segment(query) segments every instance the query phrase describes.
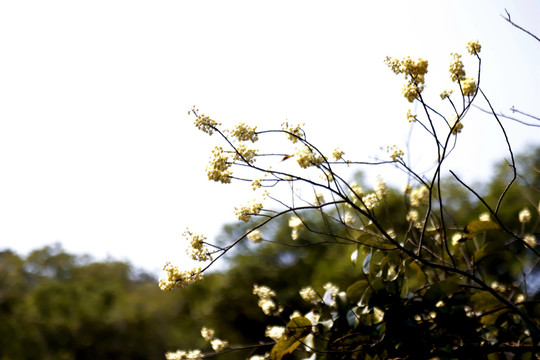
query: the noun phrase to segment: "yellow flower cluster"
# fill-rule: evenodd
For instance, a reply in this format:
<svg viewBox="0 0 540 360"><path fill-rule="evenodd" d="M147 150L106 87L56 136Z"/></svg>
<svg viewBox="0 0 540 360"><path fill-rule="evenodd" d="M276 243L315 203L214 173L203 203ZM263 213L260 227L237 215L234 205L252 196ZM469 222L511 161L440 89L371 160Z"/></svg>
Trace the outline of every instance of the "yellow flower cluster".
<svg viewBox="0 0 540 360"><path fill-rule="evenodd" d="M256 125L255 127L251 127L245 124L245 123L241 123L236 125L234 129L230 132L231 136L235 137L240 141L246 141L250 140L251 142L255 142L258 140L258 136L256 132Z"/></svg>
<svg viewBox="0 0 540 360"><path fill-rule="evenodd" d="M444 90L440 95L443 100L450 97L450 95L454 92L451 90Z"/></svg>
<svg viewBox="0 0 540 360"><path fill-rule="evenodd" d="M319 298L319 297L313 287L309 286L302 288L299 293L303 300L307 302L312 302L312 303L316 302Z"/></svg>
<svg viewBox="0 0 540 360"><path fill-rule="evenodd" d="M201 334L204 340L209 342L214 351L217 352L221 351L228 347L229 343L226 341L217 338L216 339L214 330L204 327L201 330Z"/></svg>
<svg viewBox="0 0 540 360"><path fill-rule="evenodd" d="M385 183L382 178L379 177L377 180L377 183L375 188L375 192L379 200L380 199L384 199L388 194L387 188Z"/></svg>
<svg viewBox="0 0 540 360"><path fill-rule="evenodd" d="M524 242L531 247L535 247L537 245L537 241L535 235L531 234L526 234L523 238Z"/></svg>
<svg viewBox="0 0 540 360"><path fill-rule="evenodd" d="M166 274L166 278L159 278L159 285L160 289L165 291L169 291L176 287L177 288L182 288L188 285L203 280L203 275L200 266L190 270L180 270L177 266L173 265L169 262L167 262L163 269Z"/></svg>
<svg viewBox="0 0 540 360"><path fill-rule="evenodd" d="M200 350L191 350L187 352L182 350L179 350L175 352L169 352L165 354L165 356L166 360L201 360L203 359L203 355Z"/></svg>
<svg viewBox="0 0 540 360"><path fill-rule="evenodd" d="M296 143L297 142L299 138L303 138L304 134L303 130L300 128L305 124L299 124L295 126L291 126L288 122L284 122L281 126L282 126L282 130L286 132L288 137L291 141L292 143Z"/></svg>
<svg viewBox="0 0 540 360"><path fill-rule="evenodd" d="M234 157L234 161L241 160L246 162L252 165L255 161L255 157L257 154L257 150L248 148L243 144L241 144L236 147L236 152Z"/></svg>
<svg viewBox="0 0 540 360"><path fill-rule="evenodd" d="M298 152L295 154L298 164L303 168L307 168L311 166L320 166L325 160L325 158L321 156L316 154L312 148L306 146L301 149L296 151Z"/></svg>
<svg viewBox="0 0 540 360"><path fill-rule="evenodd" d="M452 81L455 82L466 79L465 78L465 73L464 66L461 60L461 55L456 53L451 53L452 59L452 60L449 67L450 76Z"/></svg>
<svg viewBox="0 0 540 360"><path fill-rule="evenodd" d="M410 122L416 122L417 120L417 116L416 114L412 114L410 109L408 109L407 112L406 116L409 123Z"/></svg>
<svg viewBox="0 0 540 360"><path fill-rule="evenodd" d="M530 222L532 217L530 212L526 207L519 212L519 219L520 223L524 224Z"/></svg>
<svg viewBox="0 0 540 360"><path fill-rule="evenodd" d="M304 224L302 220L299 217L295 216L291 216L288 223L289 227L292 229L291 234L292 241L293 240L298 240L299 236L299 232L304 229Z"/></svg>
<svg viewBox="0 0 540 360"><path fill-rule="evenodd" d="M476 55L480 53L481 49L481 45L479 44L478 40L474 40L476 41L469 41L467 45L467 49L470 54L472 55Z"/></svg>
<svg viewBox="0 0 540 360"><path fill-rule="evenodd" d="M257 243L261 242L263 239L262 233L258 230L252 230L247 236L252 242Z"/></svg>
<svg viewBox="0 0 540 360"><path fill-rule="evenodd" d="M275 312L280 312L280 311L272 298L276 296L276 294L273 290L266 286L261 286L254 284L253 290L253 294L259 297L258 305L263 311L266 315L270 315Z"/></svg>
<svg viewBox="0 0 540 360"><path fill-rule="evenodd" d="M429 198L429 189L424 185L423 185L419 187L411 190L410 195L410 200L411 206L416 207L418 207L427 204L427 202Z"/></svg>
<svg viewBox="0 0 540 360"><path fill-rule="evenodd" d="M461 85L463 93L463 95L467 96L471 96L474 95L477 89L477 86L473 78L467 77L461 81Z"/></svg>
<svg viewBox="0 0 540 360"><path fill-rule="evenodd" d="M463 127L463 125L461 121L458 121L459 117L455 116L450 120L449 124L451 131L453 135L456 135L462 131Z"/></svg>
<svg viewBox="0 0 540 360"><path fill-rule="evenodd" d="M254 203L249 203L246 205L239 208L235 208L235 215L237 215L239 220L246 222L250 220L251 216L259 214L263 206L261 202L258 202Z"/></svg>
<svg viewBox="0 0 540 360"><path fill-rule="evenodd" d="M404 152L401 149L396 146L398 145L394 145L390 146L387 146L386 152L390 154L390 159L391 157L392 161L398 161L398 159L400 159L404 156Z"/></svg>
<svg viewBox="0 0 540 360"><path fill-rule="evenodd" d="M215 129L221 124L207 116L203 114L197 116L194 123L197 128L198 129L210 135L212 135Z"/></svg>
<svg viewBox="0 0 540 360"><path fill-rule="evenodd" d="M231 177L232 173L229 169L231 165L229 161L229 156L225 154L222 148L217 145L212 151L213 157L206 169L207 173L208 179L218 182L227 183L231 183Z"/></svg>
<svg viewBox="0 0 540 360"><path fill-rule="evenodd" d="M420 58L415 62L409 57L400 60L387 57L385 61L394 73L398 74L403 73L408 81L403 87L403 94L409 102L412 102L420 95L424 88L425 80L425 74L427 73L428 61L424 59Z"/></svg>
<svg viewBox="0 0 540 360"><path fill-rule="evenodd" d="M202 235L197 235L188 230L183 233L184 238L189 241L189 246L186 250L187 254L194 260L199 261L204 261L211 260L211 256L209 251L205 244L206 237Z"/></svg>
<svg viewBox="0 0 540 360"><path fill-rule="evenodd" d="M266 336L274 340L274 341L278 341L285 333L285 327L281 326L267 326L265 333L265 337Z"/></svg>
<svg viewBox="0 0 540 360"><path fill-rule="evenodd" d="M374 193L372 193L367 195L362 198L362 201L367 209L370 210L371 210L378 206L379 202L379 201L376 194Z"/></svg>
<svg viewBox="0 0 540 360"><path fill-rule="evenodd" d="M333 153L333 157L335 160L339 160L344 155L344 151L339 150L339 147L335 149Z"/></svg>

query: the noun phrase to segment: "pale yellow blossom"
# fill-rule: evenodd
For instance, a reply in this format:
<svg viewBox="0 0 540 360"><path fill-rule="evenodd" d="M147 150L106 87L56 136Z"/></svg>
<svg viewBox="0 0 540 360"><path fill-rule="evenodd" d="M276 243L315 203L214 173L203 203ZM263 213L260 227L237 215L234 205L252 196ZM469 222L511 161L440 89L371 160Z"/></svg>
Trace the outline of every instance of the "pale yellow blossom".
<svg viewBox="0 0 540 360"><path fill-rule="evenodd" d="M467 49L470 54L472 55L476 55L480 53L481 49L481 45L479 44L478 40L474 40L476 41L469 41L467 45Z"/></svg>

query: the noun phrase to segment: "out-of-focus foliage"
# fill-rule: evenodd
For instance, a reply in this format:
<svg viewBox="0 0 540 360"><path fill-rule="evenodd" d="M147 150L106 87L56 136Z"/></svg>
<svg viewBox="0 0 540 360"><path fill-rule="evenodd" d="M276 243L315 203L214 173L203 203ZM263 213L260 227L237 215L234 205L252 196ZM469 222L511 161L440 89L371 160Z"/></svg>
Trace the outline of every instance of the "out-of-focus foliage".
<svg viewBox="0 0 540 360"><path fill-rule="evenodd" d="M185 329L193 326L189 315L190 308L182 294L165 295L157 287L155 278L145 273L134 270L130 265L122 262L92 262L87 258L68 254L57 245L34 251L25 259L10 251L0 252L0 359L162 359L164 350L184 341L195 341Z"/></svg>

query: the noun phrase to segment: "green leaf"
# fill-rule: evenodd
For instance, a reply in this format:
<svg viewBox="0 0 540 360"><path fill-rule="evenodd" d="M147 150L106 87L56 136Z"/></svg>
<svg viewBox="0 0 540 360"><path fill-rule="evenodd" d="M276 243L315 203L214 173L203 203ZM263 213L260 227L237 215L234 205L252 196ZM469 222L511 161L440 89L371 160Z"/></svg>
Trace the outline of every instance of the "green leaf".
<svg viewBox="0 0 540 360"><path fill-rule="evenodd" d="M301 345L306 336L310 334L312 325L311 321L305 317L299 316L291 319L287 326L284 334L273 347L271 353L271 360L282 360L285 355L292 354L299 345Z"/></svg>
<svg viewBox="0 0 540 360"><path fill-rule="evenodd" d="M404 274L404 282L401 291L401 297L405 298L411 293L415 292L426 285L426 277L419 265L415 262L411 262L405 267Z"/></svg>
<svg viewBox="0 0 540 360"><path fill-rule="evenodd" d="M490 230L495 230L500 231L501 227L496 223L492 221L488 221L474 220L467 224L464 230L466 235L465 237L469 239L480 233L483 233Z"/></svg>
<svg viewBox="0 0 540 360"><path fill-rule="evenodd" d="M443 298L447 298L451 295L460 290L460 288L457 282L453 279L445 279L430 286L424 295L424 299L429 302L436 303Z"/></svg>
<svg viewBox="0 0 540 360"><path fill-rule="evenodd" d="M353 235L358 242L363 245L370 247L382 249L394 249L397 247L386 240L382 238L369 233L357 231L356 237Z"/></svg>
<svg viewBox="0 0 540 360"><path fill-rule="evenodd" d="M369 283L365 280L359 280L347 288L346 293L347 297L351 303L358 303L362 298L369 287Z"/></svg>

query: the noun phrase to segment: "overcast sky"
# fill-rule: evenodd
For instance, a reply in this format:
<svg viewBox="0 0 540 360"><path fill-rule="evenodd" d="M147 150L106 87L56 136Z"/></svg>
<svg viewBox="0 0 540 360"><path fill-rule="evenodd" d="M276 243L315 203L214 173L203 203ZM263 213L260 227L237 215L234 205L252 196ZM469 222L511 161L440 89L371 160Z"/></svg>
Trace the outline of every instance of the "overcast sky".
<svg viewBox="0 0 540 360"><path fill-rule="evenodd" d="M366 154L376 154L381 146L406 143L409 126L404 114L411 105L400 95L403 81L384 65L385 56L423 58L430 60L426 91L436 106L442 105L437 95L450 86L447 70L451 52L461 52L471 74L476 75L475 60L466 55L465 43L478 38L482 46L482 86L497 110L508 113L511 106L540 115L540 44L502 20L505 7L514 21L540 35L540 6L538 1L281 1L23 1L0 2L0 249L10 248L22 254L44 245L59 242L70 252L125 260L151 271L159 270L166 260L181 259L181 234L187 226L212 238L225 223L235 220L232 210L248 196L238 188L207 182L205 168L214 139L196 131L186 112L194 105L228 126L243 120L261 128L279 127L282 122L305 123L310 139L329 149L339 146L353 158L366 158ZM491 117L472 111L459 138L460 151L455 152L454 170L469 179L488 179L491 164L506 155ZM540 144L540 131L506 122L517 151ZM433 156L413 142L418 163Z"/></svg>

